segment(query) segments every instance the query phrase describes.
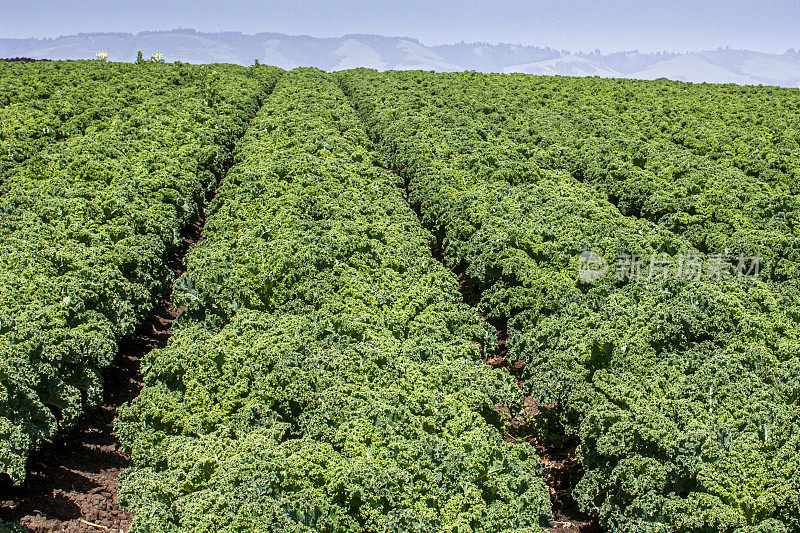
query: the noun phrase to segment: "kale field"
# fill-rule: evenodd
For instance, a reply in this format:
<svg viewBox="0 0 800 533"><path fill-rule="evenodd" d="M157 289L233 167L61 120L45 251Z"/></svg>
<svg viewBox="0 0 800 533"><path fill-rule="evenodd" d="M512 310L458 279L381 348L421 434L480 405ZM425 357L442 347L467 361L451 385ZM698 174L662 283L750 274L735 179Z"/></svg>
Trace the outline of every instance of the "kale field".
<svg viewBox="0 0 800 533"><path fill-rule="evenodd" d="M797 533L800 527L800 89L475 73L284 70L267 66L97 62L0 62L0 531L263 532L433 532Z"/></svg>

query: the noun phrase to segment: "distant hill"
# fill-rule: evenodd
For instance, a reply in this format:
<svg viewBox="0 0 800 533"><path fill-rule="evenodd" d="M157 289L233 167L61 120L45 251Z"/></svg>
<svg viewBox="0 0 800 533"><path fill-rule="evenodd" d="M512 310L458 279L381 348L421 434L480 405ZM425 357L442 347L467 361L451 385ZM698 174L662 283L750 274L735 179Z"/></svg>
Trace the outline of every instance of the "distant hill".
<svg viewBox="0 0 800 533"><path fill-rule="evenodd" d="M463 43L434 46L427 46L412 38L369 35L348 35L336 38L320 38L272 33L249 35L234 32L208 33L180 29L159 32L82 34L43 39L0 39L0 57L24 57L58 59L91 59L100 50L107 51L111 61L134 61L138 49L144 50L146 57L156 50L162 50L167 61L198 63L226 62L248 65L255 60L288 69L300 66L312 66L331 71L364 66L379 69L415 69L445 71L517 72L552 75L619 77L646 79L664 78L693 82L779 85L786 87L800 87L800 53L790 50L783 54L771 54L741 50L726 49L678 54L662 53L621 52L604 55L600 53L574 53L547 48L509 44Z"/></svg>

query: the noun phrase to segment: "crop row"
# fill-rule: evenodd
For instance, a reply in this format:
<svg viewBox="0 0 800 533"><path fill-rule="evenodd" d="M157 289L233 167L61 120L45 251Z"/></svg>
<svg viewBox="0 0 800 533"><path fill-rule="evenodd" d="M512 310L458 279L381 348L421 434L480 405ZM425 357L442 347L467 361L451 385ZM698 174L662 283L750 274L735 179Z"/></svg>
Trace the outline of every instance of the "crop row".
<svg viewBox="0 0 800 533"><path fill-rule="evenodd" d="M58 150L60 141L89 132L96 128L104 129L112 119L127 120L126 112L135 109L135 105L168 91L172 88L190 83L188 78L196 76L198 69L180 68L159 68L154 66L82 61L82 62L15 63L0 62L0 177L3 183L30 158L44 149Z"/></svg>
<svg viewBox="0 0 800 533"><path fill-rule="evenodd" d="M180 226L196 216L206 190L218 180L234 144L278 74L278 69L219 66L214 70L177 64L137 70L134 66L115 67L97 62L68 69L74 75L85 73L104 79L109 74L103 94L130 93L131 98L123 112L100 112L81 135L67 136L55 147L37 146L35 160L4 177L4 193L0 199L0 469L17 484L25 478L27 455L61 429L73 423L85 407L96 403L102 397L101 369L115 357L117 341L129 332L153 307L169 285L169 272L165 265L167 249L178 244ZM64 65L50 62L40 80L49 84L51 71ZM40 99L51 101L50 88L44 87ZM108 105L124 105L109 95ZM93 83L74 91L92 91ZM41 112L56 113L55 108L43 107ZM18 72L3 66L4 75ZM77 93L63 98L72 102Z"/></svg>
<svg viewBox="0 0 800 533"><path fill-rule="evenodd" d="M502 98L490 98L497 108L489 122L497 125L511 140L535 152L529 155L543 168L568 170L576 179L596 185L624 214L646 218L684 237L700 251L751 255L762 254L769 263L765 276L778 281L797 280L800 260L799 229L797 223L800 188L800 133L800 100L795 91L665 84L622 81L608 82L594 80L564 83L556 88L551 81L519 83L519 88ZM530 97L541 91L553 95L543 103Z"/></svg>
<svg viewBox="0 0 800 533"><path fill-rule="evenodd" d="M357 70L336 75L383 152L381 165L399 169L411 200L443 248L447 263L462 273L464 288L479 310L508 332L507 356L511 363L524 364L525 391L553 409L581 438L579 454L586 473L575 492L582 508L614 532L731 531L794 531L800 527L800 487L796 457L800 449L799 320L796 284L797 244L792 169L748 176L738 163L725 162L676 145L656 135L644 140L610 107L626 105L619 93L640 94L638 103L655 111L672 101L657 92L664 89L691 110L691 100L728 90L670 84L463 74L391 73ZM728 253L764 254L774 266L759 277L740 276L735 267L712 256L729 248ZM609 269L596 279L579 278L581 256L591 252L604 259ZM689 257L702 275L688 276L676 269ZM670 266L648 272L653 257ZM644 258L639 276L631 259ZM660 211L647 208L667 202L673 207ZM642 155L630 150L637 144L645 148Z"/></svg>
<svg viewBox="0 0 800 533"><path fill-rule="evenodd" d="M528 449L503 442L496 404L513 402L516 386L506 374L482 364L477 344L491 344L491 331L459 298L455 278L430 256L426 242L430 237L401 198L393 175L375 166L375 155L359 119L337 86L321 71L299 69L284 75L250 127L211 208L202 240L187 256L187 273L176 283L173 299L187 307L167 347L149 354L143 394L122 411L115 427L132 456L132 467L122 474L122 502L137 511L132 531L539 531L551 510L541 475L541 460Z"/></svg>

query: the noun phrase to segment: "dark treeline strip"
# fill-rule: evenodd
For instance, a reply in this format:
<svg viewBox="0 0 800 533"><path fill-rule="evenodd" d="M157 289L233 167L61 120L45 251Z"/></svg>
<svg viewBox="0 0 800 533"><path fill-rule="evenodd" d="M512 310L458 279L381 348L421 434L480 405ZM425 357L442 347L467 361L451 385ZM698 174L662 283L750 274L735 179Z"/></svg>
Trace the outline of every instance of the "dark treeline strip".
<svg viewBox="0 0 800 533"><path fill-rule="evenodd" d="M145 389L119 419L116 428L132 454L132 466L122 478L123 501L137 511L132 531L415 531L536 532L548 521L550 506L537 455L502 441L496 405L514 401L515 385L505 373L482 364L478 344L492 344L491 331L459 298L455 278L431 257L426 243L431 238L402 199L393 176L379 168L360 120L339 89L321 71L301 69L284 75L250 127L212 207L205 228L206 239L193 248L187 259L188 272L175 284L174 299L187 307L167 347L148 356Z"/></svg>
<svg viewBox="0 0 800 533"><path fill-rule="evenodd" d="M35 164L26 165L15 174L0 203L0 471L19 484L25 477L27 454L44 440L50 440L58 430L70 426L86 406L97 404L103 391L100 370L114 358L117 341L150 312L169 285L169 270L165 262L168 250L180 243L179 227L196 216L207 189L218 180L237 140L278 76L278 69L223 66L149 65L140 69L145 96L114 118L61 142L57 150L43 150ZM69 63L82 71L82 63ZM115 90L111 80L107 92ZM42 80L49 81L49 69Z"/></svg>
<svg viewBox="0 0 800 533"><path fill-rule="evenodd" d="M50 62L50 59L37 59L26 57L14 57L12 58L0 58L0 61L12 63L17 62L31 63L38 62Z"/></svg>
<svg viewBox="0 0 800 533"><path fill-rule="evenodd" d="M615 115L602 107L614 104L607 96L626 82L595 79L583 93L584 80L466 74L384 73L358 69L336 75L382 150L382 165L401 170L411 203L418 206L425 225L441 244L446 262L462 273L462 281L476 308L508 332L507 358L524 366L525 390L581 436L579 454L586 473L575 494L583 509L614 532L795 531L800 527L800 491L795 458L800 450L799 316L795 283L788 274L796 270L793 228L768 209L736 211L731 201L739 192L734 181L705 182L694 173L683 182L664 177L650 193L672 195L676 187L688 187L713 215L697 219L694 229L675 226L663 218L621 208L609 191L612 178L603 166L591 180L562 157L556 144L544 150L538 138L560 139L566 153L596 127L601 132ZM781 266L758 279L737 276L735 268L722 264L717 276L708 275L713 259L704 252L730 245L732 253L754 250L770 255ZM616 258L629 253L676 263L693 254L703 270L701 276L651 275L645 262L641 276L618 276ZM585 121L582 131L535 101L557 99L563 94L598 100L594 116L585 109L573 119ZM579 278L580 256L593 251L609 263L606 274L589 281ZM591 161L618 157L619 143L608 154L599 148ZM728 164L729 174L743 180L741 169ZM751 207L760 193L742 192ZM751 182L756 189L783 176ZM761 240L751 244L744 233L749 229ZM677 218L693 214L680 203ZM552 108L569 107L568 102L558 102Z"/></svg>

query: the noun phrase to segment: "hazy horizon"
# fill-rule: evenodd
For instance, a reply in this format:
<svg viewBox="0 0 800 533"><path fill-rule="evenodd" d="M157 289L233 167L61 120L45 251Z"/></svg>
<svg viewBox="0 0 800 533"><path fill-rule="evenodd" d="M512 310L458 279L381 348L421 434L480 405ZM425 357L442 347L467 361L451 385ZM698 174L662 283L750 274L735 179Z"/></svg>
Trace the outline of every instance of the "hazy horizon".
<svg viewBox="0 0 800 533"><path fill-rule="evenodd" d="M460 2L428 2L412 0L401 3L382 0L370 2L351 0L336 2L301 0L290 3L240 0L222 4L205 0L193 2L144 0L135 4L118 0L102 1L1 0L0 6L7 15L0 22L0 38L52 38L80 33L134 33L171 30L182 28L204 32L279 33L325 38L354 34L411 37L428 46L466 42L507 43L584 52L594 51L687 52L729 47L771 53L800 48L800 4L787 1L762 2L757 5L739 0L728 2L716 0L701 3L684 0L643 4L631 0L613 1L542 1L502 0L488 4L471 0Z"/></svg>
<svg viewBox="0 0 800 533"><path fill-rule="evenodd" d="M526 47L535 47L560 51L566 51L576 54L590 54L595 53L599 50L601 54L606 55L618 53L667 54L681 54L726 49L773 54L780 54L790 51L800 51L800 45L773 52L767 52L750 48L735 47L729 45L703 49L684 50L662 49L657 50L627 49L583 49L577 50L532 43L525 43L509 41L486 41L468 40L433 43L408 35L397 34L393 35L364 32L320 36L307 34L291 34L273 31L247 32L236 30L228 30L206 31L188 27L175 27L160 29L146 29L138 31L113 31L79 32L47 36L7 37L0 34L0 39L29 40L59 39L80 35L129 35L134 36L151 34L181 32L193 32L199 34L240 34L244 36L252 36L262 34L274 34L300 38L307 37L318 39L339 39L355 36L362 36L416 40L422 45L430 47L463 44L508 45Z"/></svg>

